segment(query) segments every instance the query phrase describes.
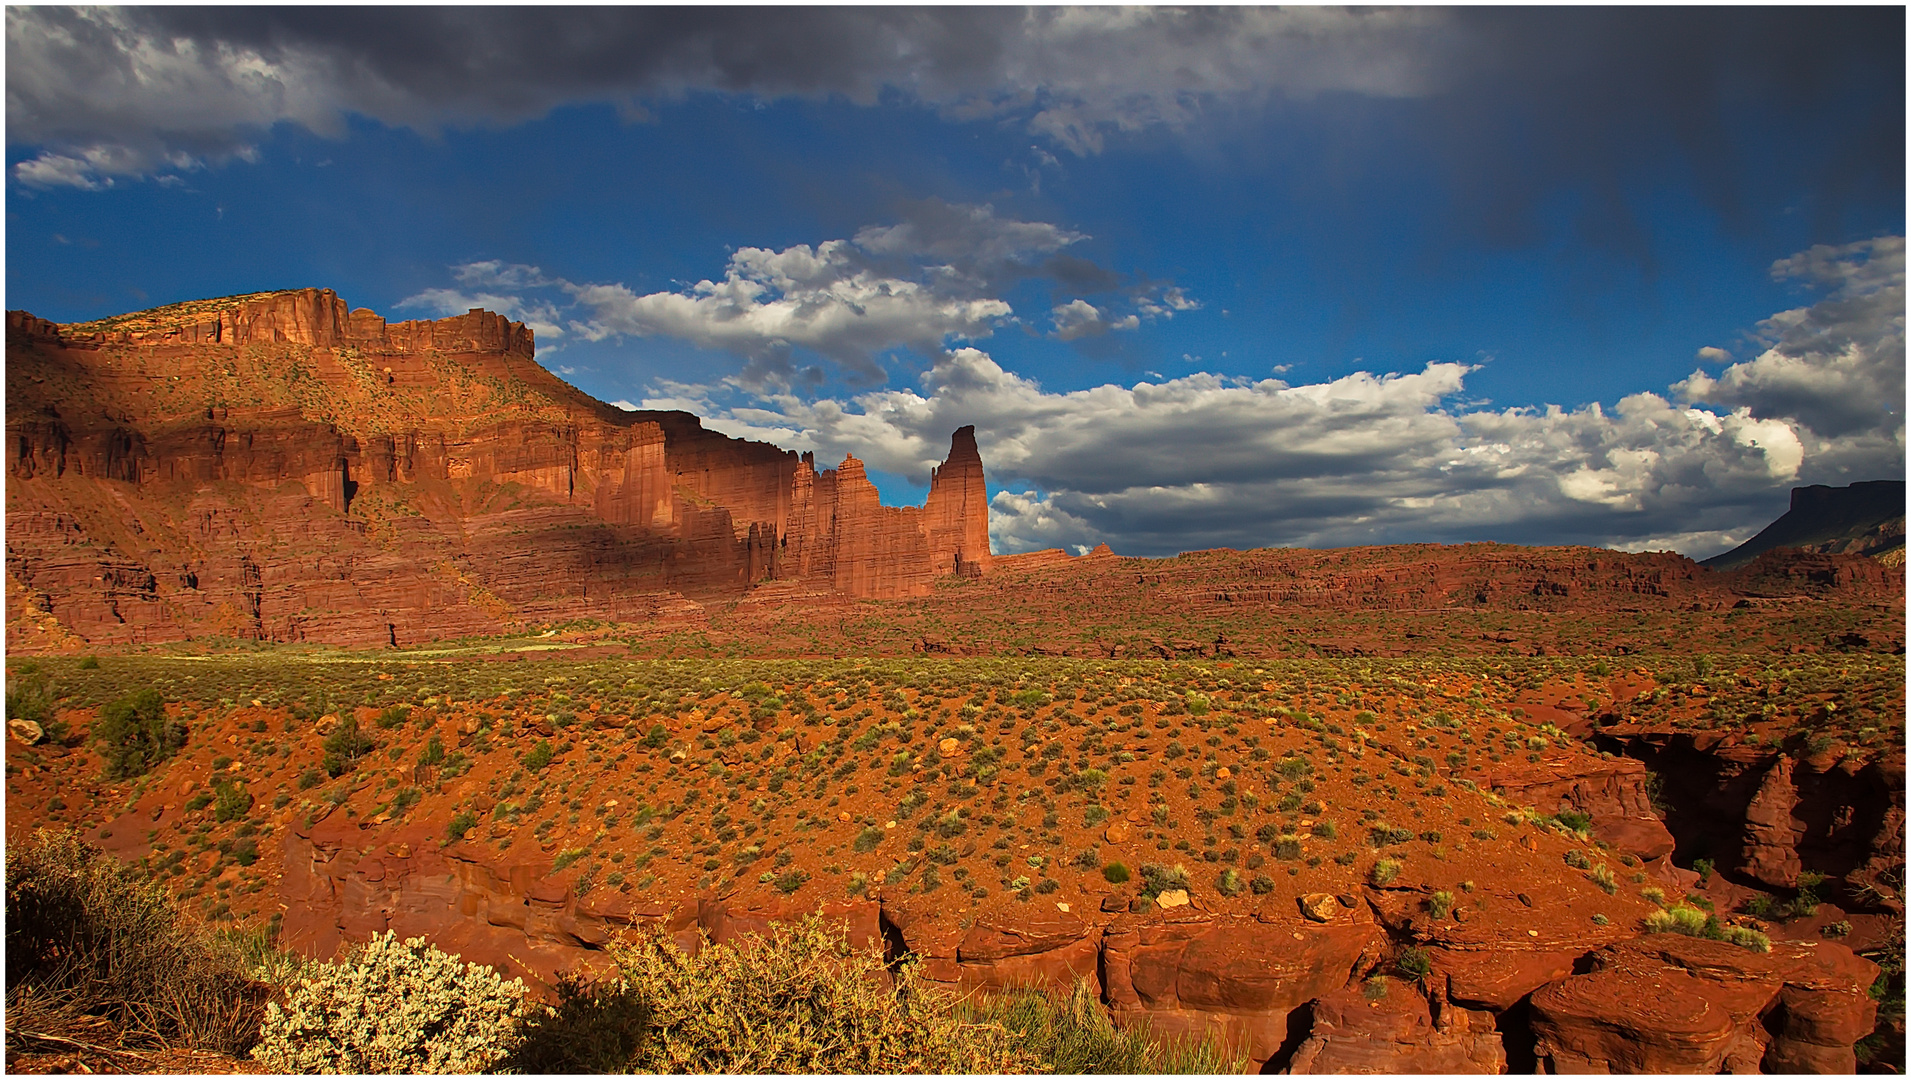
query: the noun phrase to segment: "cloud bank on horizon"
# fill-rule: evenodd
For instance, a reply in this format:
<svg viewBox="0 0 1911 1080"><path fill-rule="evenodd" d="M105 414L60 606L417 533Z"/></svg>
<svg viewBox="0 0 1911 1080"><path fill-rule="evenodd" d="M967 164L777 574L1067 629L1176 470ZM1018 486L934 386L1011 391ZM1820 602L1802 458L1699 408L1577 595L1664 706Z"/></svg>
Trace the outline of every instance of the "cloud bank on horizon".
<svg viewBox="0 0 1911 1080"><path fill-rule="evenodd" d="M1382 375L1361 371L1326 383L1302 384L1197 373L1173 379L1051 392L968 343L1017 318L1008 303L978 294L938 295L938 280L980 281L947 268L1053 253L1079 237L1049 225L995 219L991 207L933 207L934 216L970 223L962 238L930 245L914 222L860 231L855 241L735 253L723 284L703 280L685 291L638 296L622 285L554 282L536 268L482 264L454 268L460 281L564 293L585 318L570 321L572 332L674 336L753 357L738 374L716 383L663 382L630 408L692 410L716 430L834 459L852 452L872 467L923 481L945 454L950 430L974 423L994 485L992 536L1000 552L1110 544L1125 554L1164 554L1204 547L1339 546L1417 539L1565 542L1714 554L1750 537L1740 512L1747 497L1783 486L1902 474L1905 457L1904 237L1819 246L1772 264L1773 278L1798 281L1822 294L1813 304L1772 314L1755 331L1758 355L1740 362L1716 345L1695 349L1699 368L1668 388L1629 395L1615 405L1492 408L1463 397L1471 363L1433 362L1417 372ZM888 347L910 346L936 358L914 389L878 389L844 398L793 393L787 367L767 372L757 358L784 354L797 341L825 357L865 360ZM952 260L907 280L870 280L846 251L868 252L901 235L896 250ZM556 322L560 300L484 293L501 311L540 311ZM1200 304L1172 287L1140 303L1155 318ZM424 293L401 304L458 313L478 297ZM1083 325L1073 311L1094 306L1079 300L1051 312L1049 334L1064 336ZM918 309L900 317L888 303Z"/></svg>
<svg viewBox="0 0 1911 1080"><path fill-rule="evenodd" d="M545 213L538 224L593 249L534 256L525 237L445 242L378 282L399 312L439 316L481 306L525 322L604 398L702 413L711 427L924 482L954 427L975 423L991 477L997 550L1107 543L1127 554L1205 548L1485 539L1717 552L1764 526L1775 494L1797 484L1904 476L1903 10L1463 8L371 8L12 7L6 13L10 288L34 229L77 260L74 203L189 191L234 171L263 177L288 146L357 146L370 186L336 183L320 161L286 183L288 202L345 236L365 200L427 191L381 225L403 250L456 169L520 154L538 165L498 180L493 206L564 187L605 229ZM1616 263L1648 284L1626 328L1683 288L1660 345L1727 295L1761 297L1649 362L1627 359L1629 338L1556 356L1543 346L1599 333L1597 276ZM779 131L757 126L713 152L671 121L714 100L703 121L753 111L795 128L809 120L770 107L795 101L838 110L748 165L724 155ZM610 231L617 215L765 165L762 216L735 214L752 185L719 184L700 220L646 250L667 212ZM866 182L870 158L830 169L830 124L852 141L911 136L937 167ZM620 131L645 144L594 189L567 174ZM308 276L373 261L341 248L270 269ZM640 170L681 156L718 170L672 188ZM282 219L262 213L227 255L278 240ZM831 187L882 206L818 213ZM1557 248L1593 253L1566 270L1533 271ZM1440 338L1422 328L1458 308L1480 313ZM1444 294L1394 271L1478 281ZM1522 344L1519 380L1495 343L1502 331ZM1621 373L1560 372L1595 358ZM127 291L157 293L200 286L157 281ZM76 260L60 296L96 268ZM1307 345L1277 348L1305 317ZM983 169L961 164L976 145L990 146ZM1385 325L1364 338L1331 323ZM1530 319L1538 331L1480 330Z"/></svg>

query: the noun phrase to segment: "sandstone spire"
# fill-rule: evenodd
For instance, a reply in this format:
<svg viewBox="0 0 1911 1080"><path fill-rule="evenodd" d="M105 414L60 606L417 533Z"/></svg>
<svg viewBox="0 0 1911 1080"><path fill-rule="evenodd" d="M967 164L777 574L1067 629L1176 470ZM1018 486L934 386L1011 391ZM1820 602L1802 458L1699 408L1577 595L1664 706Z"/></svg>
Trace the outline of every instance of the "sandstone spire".
<svg viewBox="0 0 1911 1080"><path fill-rule="evenodd" d="M991 557L988 526L988 498L983 467L972 424L955 430L949 454L942 466L934 471L923 515L935 561L936 575L980 576L987 571Z"/></svg>

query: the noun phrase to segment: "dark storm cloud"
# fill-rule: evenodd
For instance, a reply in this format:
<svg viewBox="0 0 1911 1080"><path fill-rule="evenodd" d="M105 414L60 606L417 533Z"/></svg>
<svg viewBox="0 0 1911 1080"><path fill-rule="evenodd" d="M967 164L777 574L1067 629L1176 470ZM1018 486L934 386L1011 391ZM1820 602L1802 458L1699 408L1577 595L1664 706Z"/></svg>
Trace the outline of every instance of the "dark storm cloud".
<svg viewBox="0 0 1911 1080"><path fill-rule="evenodd" d="M1711 205L1730 220L1741 211L1739 179L1767 148L1735 142L1731 118L1744 108L1780 116L1831 105L1841 110L1836 145L1815 168L1827 202L1810 211L1834 215L1839 196L1901 189L1903 171L1903 8L1506 9L800 8L12 8L8 11L8 140L45 151L17 175L24 183L89 185L240 152L280 120L336 135L348 113L415 128L521 122L569 102L611 102L639 113L686 92L712 91L760 97L839 95L856 103L921 102L952 118L1007 119L1076 154L1092 154L1126 133L1188 129L1209 116L1322 94L1425 102L1428 138L1465 209L1454 221L1511 244L1527 241L1535 206L1562 185L1581 190L1584 240L1639 254L1647 236L1626 185L1632 169L1677 148Z"/></svg>

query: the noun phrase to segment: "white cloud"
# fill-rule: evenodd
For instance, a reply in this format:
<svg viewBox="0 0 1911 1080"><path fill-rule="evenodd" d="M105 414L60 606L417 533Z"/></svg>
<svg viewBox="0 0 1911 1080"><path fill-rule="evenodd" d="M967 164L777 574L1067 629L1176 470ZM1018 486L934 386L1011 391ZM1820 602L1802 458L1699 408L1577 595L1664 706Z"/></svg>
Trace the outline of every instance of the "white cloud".
<svg viewBox="0 0 1911 1080"><path fill-rule="evenodd" d="M622 283L575 283L532 266L488 259L451 268L459 287L426 289L398 305L451 315L477 305L529 322L546 339L566 333L590 343L616 336L665 336L737 355L747 361L732 380L752 392L784 391L823 381L822 368L797 362L798 350L808 350L836 364L853 382L880 383L888 379L878 355L902 347L933 359L954 343L983 340L1015 316L1011 305L997 295L1014 279L1048 275L1113 284L1117 279L1086 260L1072 257L1056 266L1057 254L1088 237L1053 224L998 217L991 205L952 204L933 198L905 206L900 222L861 228L852 237L777 249L744 247L731 254L723 275L674 290L641 293ZM1138 314L1117 316L1080 301L1056 310L1057 335L1065 340L1140 325ZM1161 295L1156 308L1165 314L1198 306L1173 286L1150 286Z"/></svg>
<svg viewBox="0 0 1911 1080"><path fill-rule="evenodd" d="M933 355L951 338L973 340L988 337L996 324L1013 314L1010 305L997 298L970 296L943 287L932 273L915 279L889 276L871 268L850 240L780 249L742 248L733 255L722 281L703 280L680 292L637 293L622 284L578 286L575 299L589 311L592 334L664 335L762 361L797 346L813 349L867 381L883 378L874 354L899 344Z"/></svg>
<svg viewBox="0 0 1911 1080"><path fill-rule="evenodd" d="M523 323L531 328L541 343L564 336L565 332L559 321L562 317L555 305L547 301L528 300L520 296L489 292L467 292L444 288L428 289L400 301L394 306L400 310L420 310L438 317L464 314L472 309L483 309Z"/></svg>
<svg viewBox="0 0 1911 1080"><path fill-rule="evenodd" d="M1700 369L1674 388L1685 400L1750 409L1754 416L1794 418L1827 439L1892 428L1902 432L1905 395L1905 329L1904 238L1883 237L1846 245L1821 245L1773 265L1773 278L1801 280L1832 291L1812 306L1783 311L1761 322L1758 331L1766 347L1755 359L1730 365L1714 378Z"/></svg>
<svg viewBox="0 0 1911 1080"><path fill-rule="evenodd" d="M1132 330L1139 327L1141 318L1133 313L1121 318L1110 319L1106 312L1081 299L1075 299L1067 304L1055 306L1051 312L1053 327L1052 336L1064 341L1070 341L1104 334L1112 330Z"/></svg>
<svg viewBox="0 0 1911 1080"><path fill-rule="evenodd" d="M1866 427L1829 435L1795 415L1768 415L1748 402L1707 409L1655 393L1634 393L1611 406L1485 409L1462 397L1469 365L1432 362L1419 371L1385 376L1361 372L1319 384L1254 381L1198 373L1174 379L1052 393L974 348L957 348L939 360L917 389L885 389L842 400L777 395L725 406L719 393L698 399L721 430L835 458L852 451L874 468L922 479L945 453L950 430L974 423L996 494L991 527L999 551L1107 543L1126 553L1164 553L1206 546L1339 545L1417 540L1588 543L1634 550L1676 548L1702 558L1741 541L1770 520L1789 486L1903 476L1905 447L1902 417L1890 412ZM1863 266L1842 255L1780 265L1807 265L1835 294L1807 311L1774 317L1787 328L1812 324L1805 342L1859 341L1868 358L1902 354L1902 307L1870 301L1901 287L1901 276L1874 264L1894 248L1881 240ZM1807 348L1804 354L1819 365L1843 363L1843 353ZM1063 304L1056 325L1079 325L1090 313ZM1795 407L1815 410L1821 402L1799 395Z"/></svg>

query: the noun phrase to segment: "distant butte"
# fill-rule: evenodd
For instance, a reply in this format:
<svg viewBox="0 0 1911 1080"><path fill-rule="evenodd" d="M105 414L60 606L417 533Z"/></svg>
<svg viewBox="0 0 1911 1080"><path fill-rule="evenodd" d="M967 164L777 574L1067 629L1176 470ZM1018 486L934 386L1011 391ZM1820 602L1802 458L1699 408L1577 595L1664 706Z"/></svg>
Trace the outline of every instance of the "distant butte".
<svg viewBox="0 0 1911 1080"><path fill-rule="evenodd" d="M325 290L301 289L187 303L78 325L7 313L8 592L87 642L125 643L203 636L381 646L499 631L519 622L588 617L630 622L766 584L856 598L924 595L939 577L980 577L989 567L987 486L972 426L957 431L923 508L882 506L858 459L818 472L813 457L710 432L690 413L621 410L590 398L535 363L532 330L482 309L447 319L392 323Z"/></svg>

